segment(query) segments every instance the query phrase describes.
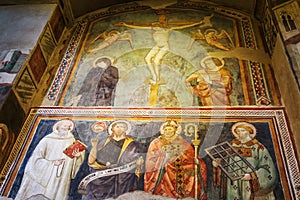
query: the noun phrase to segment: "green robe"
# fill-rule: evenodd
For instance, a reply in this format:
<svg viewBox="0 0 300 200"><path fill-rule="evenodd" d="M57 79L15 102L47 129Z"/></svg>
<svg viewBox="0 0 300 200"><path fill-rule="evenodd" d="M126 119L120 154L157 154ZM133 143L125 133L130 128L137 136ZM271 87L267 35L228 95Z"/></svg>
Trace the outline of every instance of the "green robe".
<svg viewBox="0 0 300 200"><path fill-rule="evenodd" d="M275 199L273 192L273 190L277 182L277 172L271 157L268 151L263 144L254 139L246 143L242 143L236 139L231 142L231 144L251 165L255 168L254 172L250 173L252 180L248 181L237 180L232 182L228 178L227 187L227 200L233 200L264 199ZM250 167L248 172L251 172Z"/></svg>

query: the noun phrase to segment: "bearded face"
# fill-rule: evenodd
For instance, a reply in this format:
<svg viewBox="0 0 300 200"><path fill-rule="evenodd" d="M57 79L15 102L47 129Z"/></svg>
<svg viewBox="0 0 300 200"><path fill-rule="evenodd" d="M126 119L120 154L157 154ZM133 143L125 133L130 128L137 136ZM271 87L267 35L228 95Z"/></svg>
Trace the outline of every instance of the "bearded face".
<svg viewBox="0 0 300 200"><path fill-rule="evenodd" d="M58 125L57 128L58 134L63 137L68 135L68 133L70 130L71 125L68 123L62 123Z"/></svg>

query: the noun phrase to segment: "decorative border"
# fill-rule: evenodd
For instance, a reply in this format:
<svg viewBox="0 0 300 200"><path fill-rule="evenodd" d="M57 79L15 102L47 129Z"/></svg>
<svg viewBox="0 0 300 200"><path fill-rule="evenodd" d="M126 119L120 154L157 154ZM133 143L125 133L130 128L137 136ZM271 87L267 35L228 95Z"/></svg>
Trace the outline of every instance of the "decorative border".
<svg viewBox="0 0 300 200"><path fill-rule="evenodd" d="M228 108L205 108L175 109L148 109L126 108L112 109L114 108L91 108L87 109L79 108L59 108L55 107L51 108L34 108L32 109L16 142L13 150L6 164L0 174L7 177L0 190L0 194L3 194L4 190L9 187L8 181L13 174L10 170L14 169L17 164L16 160L21 156L19 154L24 147L24 143L28 138L28 131L33 125L35 120L39 117L45 117L49 118L69 116L71 118L92 117L101 118L134 118L132 119L149 117L160 118L174 118L208 120L230 120L242 118L273 120L276 131L276 139L278 139L278 149L282 158L285 171L285 175L288 182L288 185L292 198L300 199L300 176L299 165L293 148L294 146L286 119L284 111L282 107L262 108L246 108L242 107Z"/></svg>
<svg viewBox="0 0 300 200"><path fill-rule="evenodd" d="M267 105L271 104L271 101L269 93L267 86L266 80L263 72L263 68L262 64L255 62L251 62L250 60L250 73L251 73L250 77L252 80L252 84L253 90L255 93L255 101L256 105Z"/></svg>
<svg viewBox="0 0 300 200"><path fill-rule="evenodd" d="M32 56L31 54L30 59L28 62L29 68L30 68L34 78L37 84L38 83L40 82L45 70L47 67L47 61L43 53L42 48L39 42L38 42L34 50L33 51Z"/></svg>
<svg viewBox="0 0 300 200"><path fill-rule="evenodd" d="M67 77L73 65L73 62L76 55L78 51L79 44L80 44L83 37L83 33L85 32L87 27L87 23L79 23L77 26L75 31L71 39L67 49L62 59L51 86L49 90L47 95L49 100L55 100L65 84L66 80Z"/></svg>
<svg viewBox="0 0 300 200"><path fill-rule="evenodd" d="M25 110L29 110L31 102L30 102L36 93L37 89L37 88L36 84L32 75L29 67L27 65L22 72L21 76L19 77L18 81L13 88L18 99L24 111ZM23 91L27 91L27 93L31 93L32 94L27 96L28 98L27 100L19 93ZM25 78L29 77L28 78L28 79ZM23 81L23 86L22 84Z"/></svg>
<svg viewBox="0 0 300 200"><path fill-rule="evenodd" d="M87 16L83 19L78 24L64 56L50 88L47 96L49 100L54 101L53 105L57 105L60 92L66 83L67 82L67 78L73 66L74 61L85 31L86 31L88 23L94 20L119 14L132 11L137 11L149 8L150 7L140 6L135 3L128 3L130 4L121 5L124 7L114 7L113 9L109 9L105 11L95 13ZM240 19L241 34L243 34L244 44L243 44L246 48L257 49L256 39L255 38L251 21L249 17L245 15L232 10L216 7L212 5L192 2L186 2L182 3L178 3L166 8L167 9L177 9L210 10L220 13L227 16ZM250 74L250 79L252 79L252 86L256 105L269 105L270 103L269 90L268 86L262 79L264 76L261 63L250 62L249 66Z"/></svg>

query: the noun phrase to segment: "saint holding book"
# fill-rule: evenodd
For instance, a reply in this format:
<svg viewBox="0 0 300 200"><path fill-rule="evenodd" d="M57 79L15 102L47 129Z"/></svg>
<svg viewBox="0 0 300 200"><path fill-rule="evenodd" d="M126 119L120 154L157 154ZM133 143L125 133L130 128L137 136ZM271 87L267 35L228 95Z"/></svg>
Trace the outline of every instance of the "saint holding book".
<svg viewBox="0 0 300 200"><path fill-rule="evenodd" d="M20 188L15 199L18 200L28 199L34 196L42 199L63 200L67 200L70 186L71 179L75 178L76 175L84 159L85 151L82 151L78 148L74 148L70 153L71 158L62 152L69 146L72 145L75 140L72 131L75 125L73 121L66 119L64 119L57 122L53 125L53 132L43 138L36 147L28 161Z"/></svg>

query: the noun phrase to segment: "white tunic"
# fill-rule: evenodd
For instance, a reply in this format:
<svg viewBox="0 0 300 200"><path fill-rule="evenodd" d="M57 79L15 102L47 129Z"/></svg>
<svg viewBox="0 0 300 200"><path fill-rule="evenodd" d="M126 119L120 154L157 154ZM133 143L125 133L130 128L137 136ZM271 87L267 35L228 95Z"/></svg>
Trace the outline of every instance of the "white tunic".
<svg viewBox="0 0 300 200"><path fill-rule="evenodd" d="M65 155L63 152L64 149L74 142L75 139L71 133L68 134L68 136L62 138L55 133L51 133L43 138L36 147L27 164L25 168L23 179L15 200L23 200L37 195L41 196L41 195L52 200L63 200L68 199L68 194L70 186L70 182L76 175L84 159L84 152L82 152L80 157L72 159ZM64 163L59 166L54 166L54 160L64 159Z"/></svg>

